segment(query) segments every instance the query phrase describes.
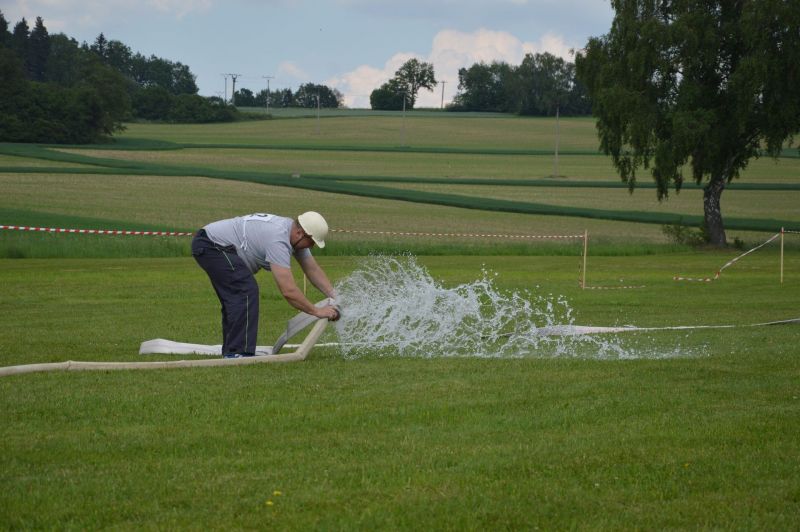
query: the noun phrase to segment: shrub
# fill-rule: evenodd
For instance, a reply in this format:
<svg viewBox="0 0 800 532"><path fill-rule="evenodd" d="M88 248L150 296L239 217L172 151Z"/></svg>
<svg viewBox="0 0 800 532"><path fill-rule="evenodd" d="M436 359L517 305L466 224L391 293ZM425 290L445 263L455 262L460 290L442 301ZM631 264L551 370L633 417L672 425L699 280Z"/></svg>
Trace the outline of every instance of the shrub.
<svg viewBox="0 0 800 532"><path fill-rule="evenodd" d="M174 102L174 98L165 88L158 86L151 86L135 91L133 98L133 112L136 117L148 120L166 120L169 116L172 107Z"/></svg>
<svg viewBox="0 0 800 532"><path fill-rule="evenodd" d="M175 97L173 105L169 113L169 120L174 122L183 123L203 123L232 121L237 119L238 115L236 109L223 103L197 95L189 94L183 94Z"/></svg>
<svg viewBox="0 0 800 532"><path fill-rule="evenodd" d="M708 242L708 237L706 232L703 227L697 229L677 224L662 225L662 232L674 242L678 244L686 245L696 247L704 245Z"/></svg>

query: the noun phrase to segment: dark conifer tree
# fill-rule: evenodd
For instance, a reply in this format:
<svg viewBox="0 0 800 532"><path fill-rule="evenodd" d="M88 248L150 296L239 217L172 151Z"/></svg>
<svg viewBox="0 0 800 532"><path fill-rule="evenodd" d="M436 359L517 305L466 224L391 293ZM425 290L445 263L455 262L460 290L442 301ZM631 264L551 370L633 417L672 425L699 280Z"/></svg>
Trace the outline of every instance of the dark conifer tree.
<svg viewBox="0 0 800 532"><path fill-rule="evenodd" d="M103 33L101 32L95 40L95 42L90 46L90 50L96 53L101 59L105 60L107 57L107 52L108 42Z"/></svg>
<svg viewBox="0 0 800 532"><path fill-rule="evenodd" d="M6 46L10 43L11 35L8 29L8 22L0 10L0 46Z"/></svg>
<svg viewBox="0 0 800 532"><path fill-rule="evenodd" d="M45 81L47 63L50 52L50 37L41 17L37 17L34 28L30 35L28 42L28 59L27 63L29 76L32 80L41 82Z"/></svg>
<svg viewBox="0 0 800 532"><path fill-rule="evenodd" d="M25 18L22 18L15 26L11 38L11 47L20 59L24 62L27 58L28 52L29 27Z"/></svg>

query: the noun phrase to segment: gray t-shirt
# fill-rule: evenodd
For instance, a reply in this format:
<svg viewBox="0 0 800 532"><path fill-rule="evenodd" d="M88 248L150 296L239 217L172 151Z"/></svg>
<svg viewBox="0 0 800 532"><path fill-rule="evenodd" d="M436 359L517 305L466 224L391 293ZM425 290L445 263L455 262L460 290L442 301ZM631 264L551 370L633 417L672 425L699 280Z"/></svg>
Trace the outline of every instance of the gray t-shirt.
<svg viewBox="0 0 800 532"><path fill-rule="evenodd" d="M222 246L228 246L232 245L236 248L237 254L254 274L261 268L269 270L272 263L289 269L291 256L293 252L290 241L290 235L293 219L270 214L257 213L209 223L204 228L210 240ZM297 251L294 255L298 259L311 255L309 248Z"/></svg>

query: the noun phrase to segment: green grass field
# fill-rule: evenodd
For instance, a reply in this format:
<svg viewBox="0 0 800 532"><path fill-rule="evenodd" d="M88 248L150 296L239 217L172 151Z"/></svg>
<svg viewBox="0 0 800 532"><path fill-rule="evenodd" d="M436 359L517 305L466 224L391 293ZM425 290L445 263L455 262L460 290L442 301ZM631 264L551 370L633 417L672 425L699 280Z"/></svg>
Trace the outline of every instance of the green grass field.
<svg viewBox="0 0 800 532"><path fill-rule="evenodd" d="M316 347L304 363L182 370L46 373L0 377L0 529L269 529L292 530L708 529L791 530L800 522L798 324L748 327L754 323L800 318L800 234L786 234L783 284L777 242L741 259L712 283L675 282L672 276L706 277L744 250L697 250L669 241L654 217L676 212L688 219L701 213L700 191L690 188L658 205L653 188L611 188L617 181L609 162L598 154L590 119L561 120L561 177L553 180L552 120L410 112L406 120L406 148L400 147L402 120L397 114L344 113L316 119L299 117L208 126L130 125L117 145L85 148L0 145L0 223L10 225L191 231L214 219L258 210L292 215L312 208L325 214L334 230L325 253L314 253L335 283L363 267L366 253L410 251L446 290L476 281L487 268L502 293L523 292L567 298L577 325L646 327L736 325L725 329L662 330L609 336L611 357L591 344L569 343L559 357L548 351L521 358L443 357L433 351L398 357L380 349L350 360L335 347ZM0 366L70 360L131 361L177 358L137 355L139 342L157 337L200 343L219 343L219 306L204 274L188 256L187 237L83 236L0 231ZM793 148L776 162L757 160L723 196L723 213L729 220L798 223L798 159ZM344 230L541 235L590 233L587 284L594 287L640 286L636 289L580 290L581 243L348 233ZM261 273L261 343L270 344L293 313L267 274ZM553 215L490 210L488 199L565 208ZM765 230L732 229L729 234L749 247L763 242L778 229L765 222ZM447 194L468 197L473 209L429 202L431 198ZM636 215L629 221L583 216L592 209ZM376 185L398 193L415 192L404 201L374 192ZM461 184L462 178L493 180L498 184ZM539 179L556 183L511 185L507 182ZM340 340L331 325L320 342ZM576 188L574 183L589 180L598 187Z"/></svg>
<svg viewBox="0 0 800 532"><path fill-rule="evenodd" d="M220 369L38 374L2 378L2 522L4 528L282 528L291 529L460 528L793 528L799 513L796 423L800 408L795 324L762 328L640 334L619 340L632 353L643 352L644 359L620 361L585 358L461 359L369 357L344 361L333 348L316 348L308 361L292 365ZM71 260L8 260L0 262L5 287L0 305L6 317L1 343L3 364L81 359L136 360L138 342L155 336L215 343L218 332L216 303L199 268L185 259ZM652 258L595 258L596 281L644 283L647 288L625 291L580 291L575 284L576 257L441 257L422 260L434 276L449 286L473 280L482 265L499 271L498 286L509 291L533 286L567 296L576 312L576 322L595 325L742 324L796 315L800 283L797 275L778 285L775 253L756 257L714 284L677 284L670 279L675 271L706 271L710 257L689 254ZM276 322L291 315L268 278L262 275L265 335L277 336ZM358 265L354 259L330 257L324 261L333 278L340 279ZM651 360L649 353L680 353L678 358ZM789 266L796 272L800 266L797 256Z"/></svg>

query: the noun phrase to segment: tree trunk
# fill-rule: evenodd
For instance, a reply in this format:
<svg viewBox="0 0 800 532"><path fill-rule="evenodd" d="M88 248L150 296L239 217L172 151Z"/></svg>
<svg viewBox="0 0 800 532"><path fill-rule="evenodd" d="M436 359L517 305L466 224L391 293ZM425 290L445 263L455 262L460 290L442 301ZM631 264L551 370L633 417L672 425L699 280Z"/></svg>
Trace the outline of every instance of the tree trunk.
<svg viewBox="0 0 800 532"><path fill-rule="evenodd" d="M726 235L721 212L721 194L725 187L725 180L720 178L715 180L712 176L711 182L704 189L704 216L707 234L711 244L716 246L723 247L727 245Z"/></svg>

